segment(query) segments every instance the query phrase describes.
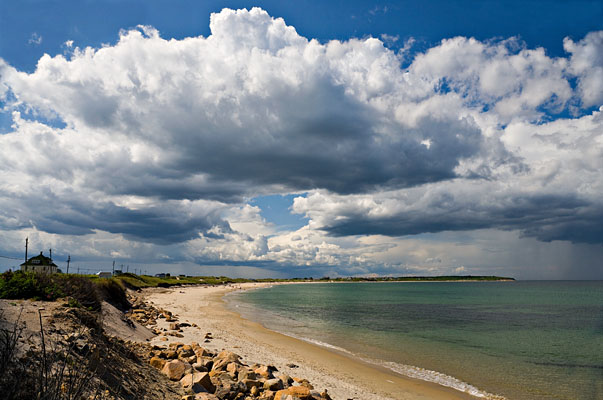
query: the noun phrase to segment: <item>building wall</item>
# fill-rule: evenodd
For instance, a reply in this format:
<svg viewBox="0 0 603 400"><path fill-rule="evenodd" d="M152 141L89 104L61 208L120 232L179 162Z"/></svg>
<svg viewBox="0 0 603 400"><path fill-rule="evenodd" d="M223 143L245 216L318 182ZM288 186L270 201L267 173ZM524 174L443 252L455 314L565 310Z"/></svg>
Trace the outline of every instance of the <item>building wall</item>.
<svg viewBox="0 0 603 400"><path fill-rule="evenodd" d="M31 265L22 265L21 268L22 271L27 272L50 273L56 273L57 271L57 267L45 265L33 265L29 264Z"/></svg>

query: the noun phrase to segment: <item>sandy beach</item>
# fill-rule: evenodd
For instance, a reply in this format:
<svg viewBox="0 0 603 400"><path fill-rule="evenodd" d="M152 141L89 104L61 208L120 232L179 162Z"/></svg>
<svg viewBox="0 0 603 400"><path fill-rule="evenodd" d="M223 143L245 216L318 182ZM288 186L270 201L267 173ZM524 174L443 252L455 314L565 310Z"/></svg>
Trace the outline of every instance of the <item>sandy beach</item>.
<svg viewBox="0 0 603 400"><path fill-rule="evenodd" d="M252 289L267 285L260 283L221 286L198 286L194 287L145 290L145 300L158 307L169 310L177 316L180 322L187 322L194 326L182 328L181 338L169 336L156 336L150 342L161 345L172 342L198 342L209 349L219 351L225 349L233 351L241 356L244 361L271 364L288 375L306 378L319 390L328 389L328 393L335 399L381 400L389 399L470 399L474 397L456 390L430 383L401 376L386 369L351 358L343 354L266 329L261 325L243 318L238 314L226 308L223 296L231 291ZM157 322L159 328L167 328L168 323L163 320ZM212 333L212 339L208 342L204 342L206 333Z"/></svg>

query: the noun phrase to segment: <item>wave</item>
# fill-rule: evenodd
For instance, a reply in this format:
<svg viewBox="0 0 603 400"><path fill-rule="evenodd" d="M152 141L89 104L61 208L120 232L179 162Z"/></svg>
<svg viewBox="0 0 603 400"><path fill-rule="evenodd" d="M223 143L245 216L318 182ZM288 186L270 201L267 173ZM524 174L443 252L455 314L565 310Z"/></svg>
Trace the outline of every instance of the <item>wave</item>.
<svg viewBox="0 0 603 400"><path fill-rule="evenodd" d="M433 383L450 388L472 395L472 396L489 400L505 400L505 397L486 392L470 384L443 373L414 366L363 357L353 353L346 349L324 342L314 339L298 336L288 333L283 333L289 336L309 343L340 352L348 355L370 364L386 368L398 374L415 379Z"/></svg>

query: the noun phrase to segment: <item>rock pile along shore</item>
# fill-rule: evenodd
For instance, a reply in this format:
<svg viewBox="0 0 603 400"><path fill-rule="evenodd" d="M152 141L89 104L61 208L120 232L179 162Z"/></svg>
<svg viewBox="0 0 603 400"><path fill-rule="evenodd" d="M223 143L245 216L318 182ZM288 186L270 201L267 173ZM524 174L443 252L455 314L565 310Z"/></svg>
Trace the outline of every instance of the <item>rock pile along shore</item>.
<svg viewBox="0 0 603 400"><path fill-rule="evenodd" d="M305 379L280 374L275 366L256 364L247 365L242 362L240 356L228 350L221 351L217 355L194 342L190 344L178 343L170 343L167 347L154 346L148 354L150 365L162 371L171 381L179 381L180 385L191 394L187 395L182 399L189 400L197 399L204 400L242 399L247 400L255 399L270 400L326 400L330 398L326 390L320 393Z"/></svg>
<svg viewBox="0 0 603 400"><path fill-rule="evenodd" d="M142 354L154 368L158 369L172 381L178 382L187 394L181 399L188 400L331 400L326 388L323 392L316 391L308 380L279 373L278 368L272 365L252 364L245 364L239 355L227 350L214 352L194 342L189 344L174 342L165 346L140 344L147 349ZM200 327L178 322L178 318L168 310L158 309L136 297L131 297L133 308L125 315L148 327L156 334L167 340L167 336L182 337L178 332L182 327ZM160 318L170 323L170 330L159 329L155 326ZM210 332L205 335L206 342L212 339ZM289 368L297 366L289 364Z"/></svg>

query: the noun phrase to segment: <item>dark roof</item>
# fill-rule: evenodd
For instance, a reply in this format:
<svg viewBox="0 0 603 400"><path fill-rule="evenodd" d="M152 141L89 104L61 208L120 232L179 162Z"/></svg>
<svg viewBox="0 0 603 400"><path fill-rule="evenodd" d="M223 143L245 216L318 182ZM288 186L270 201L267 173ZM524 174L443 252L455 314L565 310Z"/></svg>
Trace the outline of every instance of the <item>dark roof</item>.
<svg viewBox="0 0 603 400"><path fill-rule="evenodd" d="M26 263L22 263L21 266L27 265L40 266L51 266L58 267L57 265L53 263L51 258L44 256L42 252L39 252L41 253L37 256L29 258Z"/></svg>

